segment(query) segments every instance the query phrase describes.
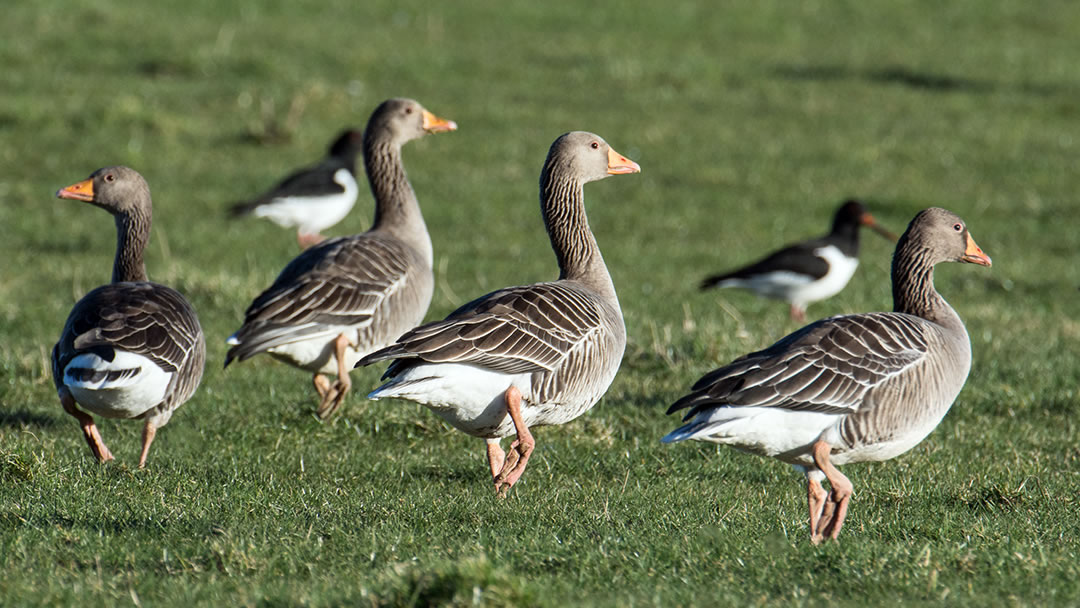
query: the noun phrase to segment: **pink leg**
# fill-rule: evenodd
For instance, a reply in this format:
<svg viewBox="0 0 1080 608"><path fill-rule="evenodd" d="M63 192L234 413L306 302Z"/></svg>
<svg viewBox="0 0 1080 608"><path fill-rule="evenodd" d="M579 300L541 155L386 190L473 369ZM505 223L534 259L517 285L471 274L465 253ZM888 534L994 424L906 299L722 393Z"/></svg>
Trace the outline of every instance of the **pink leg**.
<svg viewBox="0 0 1080 608"><path fill-rule="evenodd" d="M321 399L325 398L331 387L329 380L325 375L317 373L313 375L313 383L314 387Z"/></svg>
<svg viewBox="0 0 1080 608"><path fill-rule="evenodd" d="M504 465L505 459L505 453L500 446L498 440L494 439L487 442L487 456L493 480L497 479L498 475L501 471Z"/></svg>
<svg viewBox="0 0 1080 608"><path fill-rule="evenodd" d="M818 523L822 515L822 512L826 502L827 493L822 487L819 481L808 473L807 480L809 519L811 534L811 539L814 544L821 543L822 537L817 531Z"/></svg>
<svg viewBox="0 0 1080 608"><path fill-rule="evenodd" d="M345 396L351 387L351 381L345 365L345 351L349 344L348 337L341 333L335 340L334 344L338 370L338 378L323 397L316 413L321 419L325 420L335 413L340 406Z"/></svg>
<svg viewBox="0 0 1080 608"><path fill-rule="evenodd" d="M792 303L790 306L790 315L791 319L795 321L800 323L804 323L806 318L805 313L805 308Z"/></svg>
<svg viewBox="0 0 1080 608"><path fill-rule="evenodd" d="M148 418L145 423L143 430L142 443L142 448L138 465L140 469L144 468L146 462L150 447L156 435L156 427Z"/></svg>
<svg viewBox="0 0 1080 608"><path fill-rule="evenodd" d="M78 409L77 404L73 396L66 387L61 387L58 391L58 395L66 412L76 418L79 422L86 440L92 452L99 462L103 463L113 460L113 456L104 443L93 420L92 416Z"/></svg>
<svg viewBox="0 0 1080 608"><path fill-rule="evenodd" d="M845 520L849 502L853 492L853 486L849 479L840 472L829 460L831 446L823 440L818 440L812 447L815 464L826 476L831 488L826 505L826 511L830 510L830 506L835 505L835 513L828 513L829 517L825 517L825 512L819 521L817 530L812 532L835 540L838 536Z"/></svg>
<svg viewBox="0 0 1080 608"><path fill-rule="evenodd" d="M520 477L526 467L530 456L535 446L535 442L521 415L521 392L515 387L511 386L505 393L505 399L508 413L514 424L517 437L510 447L510 453L501 471L495 481L496 491L503 497Z"/></svg>
<svg viewBox="0 0 1080 608"><path fill-rule="evenodd" d="M322 235L317 233L315 234L306 234L297 232L297 242L301 249L306 249L315 245L321 242L326 238Z"/></svg>

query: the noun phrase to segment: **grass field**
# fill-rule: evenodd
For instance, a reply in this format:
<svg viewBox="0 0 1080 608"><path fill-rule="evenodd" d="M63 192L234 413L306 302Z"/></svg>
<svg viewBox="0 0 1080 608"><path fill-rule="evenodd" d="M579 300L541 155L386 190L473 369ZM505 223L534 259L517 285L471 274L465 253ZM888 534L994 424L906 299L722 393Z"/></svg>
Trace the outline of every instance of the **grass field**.
<svg viewBox="0 0 1080 608"><path fill-rule="evenodd" d="M975 606L1080 604L1080 481L1077 160L1080 149L1080 9L1068 2L807 2L435 3L414 0L142 3L35 1L9 5L0 24L0 559L0 605L793 605L948 602ZM459 131L410 144L404 156L435 244L437 286L429 320L496 287L550 279L557 272L537 209L537 176L551 140L569 129L593 130L643 166L642 173L587 186L589 217L619 292L630 338L620 374L596 408L569 426L539 429L530 468L506 501L493 496L480 441L453 430L414 403L364 401L381 369L358 370L341 416L319 423L308 375L262 357L221 371L227 336L238 327L246 305L297 251L293 233L263 221L225 221L226 204L261 190L294 166L316 160L338 128L363 124L378 101L406 95L460 124ZM841 542L815 547L808 543L802 477L780 463L705 445L661 445L658 439L678 422L663 413L703 372L794 330L784 305L737 292L697 293L697 280L786 242L824 232L838 200L864 196L881 223L900 233L917 210L936 204L960 213L994 268L948 265L937 272L937 286L967 322L974 351L973 373L948 417L926 441L894 462L845 467L857 491ZM147 469L136 470L140 423L99 422L117 461L99 466L55 396L47 356L74 301L108 278L115 238L111 220L100 209L54 198L53 192L108 164L130 164L148 179L157 205L148 262L151 278L182 290L198 309L209 343L203 387L158 435ZM889 243L867 234L862 265L846 291L809 309L810 317L889 308ZM372 219L367 192L333 235L363 231Z"/></svg>

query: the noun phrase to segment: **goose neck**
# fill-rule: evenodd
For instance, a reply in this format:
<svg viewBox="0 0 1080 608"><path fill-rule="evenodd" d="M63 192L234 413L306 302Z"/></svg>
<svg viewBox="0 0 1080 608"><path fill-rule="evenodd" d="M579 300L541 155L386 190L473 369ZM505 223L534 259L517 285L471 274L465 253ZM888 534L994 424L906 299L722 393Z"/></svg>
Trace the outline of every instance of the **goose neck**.
<svg viewBox="0 0 1080 608"><path fill-rule="evenodd" d="M400 144L377 135L370 138L365 138L364 153L365 168L375 203L374 221L371 230L391 234L418 250L432 264L432 247L415 193L408 179L402 160Z"/></svg>
<svg viewBox="0 0 1080 608"><path fill-rule="evenodd" d="M150 212L136 210L115 215L115 222L117 230L117 244L113 267L112 282L133 281L148 281L144 258L144 251L149 239L151 220Z"/></svg>
<svg viewBox="0 0 1080 608"><path fill-rule="evenodd" d="M541 208L546 227L560 270L560 279L579 280L600 291L614 293L614 288L598 246L589 226L584 205L583 182L550 168L541 177Z"/></svg>
<svg viewBox="0 0 1080 608"><path fill-rule="evenodd" d="M894 311L914 315L942 325L963 325L956 313L937 291L934 285L934 262L928 249L905 238L898 246L893 261L891 274L894 305Z"/></svg>

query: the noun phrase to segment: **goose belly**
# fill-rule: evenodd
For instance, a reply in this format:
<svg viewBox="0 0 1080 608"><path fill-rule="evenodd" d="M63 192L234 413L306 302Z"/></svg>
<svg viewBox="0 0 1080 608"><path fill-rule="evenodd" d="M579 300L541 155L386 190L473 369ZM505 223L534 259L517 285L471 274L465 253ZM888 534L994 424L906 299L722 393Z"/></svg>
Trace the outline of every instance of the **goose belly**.
<svg viewBox="0 0 1080 608"><path fill-rule="evenodd" d="M336 375L338 371L338 365L335 355L334 343L338 335L342 333L355 336L355 330L345 330L329 336L322 335L273 347L267 351L271 356L285 363L313 373L330 374ZM358 360L374 348L362 351L352 344L345 348L344 364L346 370L351 370Z"/></svg>
<svg viewBox="0 0 1080 608"><path fill-rule="evenodd" d="M370 399L395 398L410 400L427 406L449 424L468 434L487 438L504 437L515 433L512 421L507 412L504 396L509 386L516 386L522 395L522 415L527 427L536 424L552 424L543 414L553 406L532 404L532 373L508 374L489 370L470 365L448 364L421 364L408 369L370 394Z"/></svg>
<svg viewBox="0 0 1080 608"><path fill-rule="evenodd" d="M714 408L700 413L688 422L663 438L666 443L691 439L728 445L744 451L781 460L790 464L811 464L810 451L812 444L824 435L829 435L843 416L816 412L789 410L767 407L737 407L728 406Z"/></svg>
<svg viewBox="0 0 1080 608"><path fill-rule="evenodd" d="M64 369L63 382L78 403L95 414L109 418L136 418L163 401L174 374L163 369L147 357L117 350L111 362L91 353L83 353L73 358Z"/></svg>

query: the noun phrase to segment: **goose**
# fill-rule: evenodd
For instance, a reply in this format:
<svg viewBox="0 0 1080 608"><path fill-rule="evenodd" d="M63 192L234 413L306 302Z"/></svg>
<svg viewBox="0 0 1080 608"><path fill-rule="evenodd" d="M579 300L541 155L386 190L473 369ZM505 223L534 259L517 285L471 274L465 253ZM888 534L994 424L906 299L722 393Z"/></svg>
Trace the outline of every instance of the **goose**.
<svg viewBox="0 0 1080 608"><path fill-rule="evenodd" d="M425 405L455 428L486 440L488 462L497 495L505 495L521 476L536 444L529 427L567 423L591 408L607 390L620 365L627 337L615 289L587 220L583 192L583 184L615 175L640 172L639 165L614 151L601 137L588 132L570 132L559 137L551 146L540 176L541 213L560 269L558 280L497 290L463 305L445 319L412 329L393 344L360 359L358 366L393 359L382 379L389 380L369 394L369 399L402 398ZM500 439L516 433L508 454L501 449Z"/></svg>
<svg viewBox="0 0 1080 608"><path fill-rule="evenodd" d="M362 234L330 239L306 250L287 264L270 287L257 296L246 310L243 325L228 338L225 368L235 359L244 360L263 352L288 364L313 373L313 384L321 400L316 414L324 420L336 412L352 385L348 373L359 357L387 345L422 321L433 295L432 246L421 212L401 160L402 145L426 134L456 130L455 122L437 117L413 100L397 98L385 101L375 109L364 132L363 156L376 206L372 229ZM332 384L325 374L336 374L338 379Z"/></svg>
<svg viewBox="0 0 1080 608"><path fill-rule="evenodd" d="M114 215L118 237L111 282L87 293L72 309L51 355L52 373L58 396L65 411L77 419L94 456L102 463L114 459L95 425L92 413L107 418L144 419L139 469L144 467L157 430L168 422L175 411L193 395L201 380L205 358L205 338L194 309L177 290L148 281L143 254L150 235L152 210L149 188L142 175L126 166L100 168L87 179L57 191L58 198L89 202Z"/></svg>
<svg viewBox="0 0 1080 608"><path fill-rule="evenodd" d="M816 544L826 537L836 539L844 523L853 485L836 467L845 463L889 460L913 448L940 423L964 385L971 366L971 345L963 321L933 286L933 270L937 263L952 261L991 266L991 260L975 243L962 219L946 209L932 208L918 212L897 244L892 265L893 312L833 316L808 325L761 351L751 353L705 375L693 387L691 392L671 405L668 414L689 407L683 425L662 438L663 442L698 440L730 445L741 450L778 459L806 473L811 540ZM827 479L832 491L826 494L820 482Z"/></svg>
<svg viewBox="0 0 1080 608"><path fill-rule="evenodd" d="M858 266L859 227L868 227L889 240L896 241L896 236L879 225L861 202L856 200L846 200L835 212L831 231L822 237L793 244L776 251L754 263L736 270L708 277L701 282L700 289L731 287L746 288L764 297L789 301L791 319L804 323L806 307L810 303L828 298L838 293L846 286Z"/></svg>
<svg viewBox="0 0 1080 608"><path fill-rule="evenodd" d="M230 216L237 217L251 214L269 219L280 226L297 228L297 241L303 250L325 239L319 232L336 224L346 216L356 201L359 191L355 175L356 158L361 149L362 135L359 130L345 129L331 144L327 157L318 164L295 171L269 190L251 200L235 204L230 209Z"/></svg>

